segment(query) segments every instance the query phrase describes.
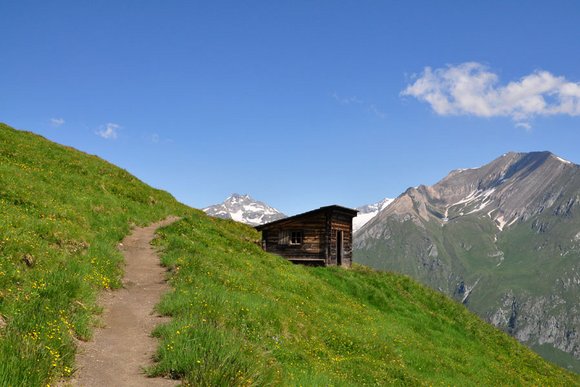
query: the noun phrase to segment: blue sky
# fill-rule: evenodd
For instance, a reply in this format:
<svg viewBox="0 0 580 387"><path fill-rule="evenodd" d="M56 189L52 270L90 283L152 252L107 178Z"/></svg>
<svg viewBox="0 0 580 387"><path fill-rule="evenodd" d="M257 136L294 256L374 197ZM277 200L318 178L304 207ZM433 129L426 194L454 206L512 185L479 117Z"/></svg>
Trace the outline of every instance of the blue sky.
<svg viewBox="0 0 580 387"><path fill-rule="evenodd" d="M0 121L99 156L122 167L152 186L167 190L183 202L198 208L220 202L232 192L247 193L290 215L333 203L352 207L399 195L410 186L435 183L454 168L480 166L508 151L548 150L580 164L580 3L573 1L536 2L504 1L467 2L463 1L224 1L26 1L0 2Z"/></svg>

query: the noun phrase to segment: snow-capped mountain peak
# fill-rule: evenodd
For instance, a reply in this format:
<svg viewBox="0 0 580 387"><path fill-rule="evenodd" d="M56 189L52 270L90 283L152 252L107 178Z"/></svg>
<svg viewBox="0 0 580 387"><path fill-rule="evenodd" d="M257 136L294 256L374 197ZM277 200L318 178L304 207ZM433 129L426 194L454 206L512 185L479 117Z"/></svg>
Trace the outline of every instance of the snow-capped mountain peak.
<svg viewBox="0 0 580 387"><path fill-rule="evenodd" d="M260 201L255 200L250 196L246 194L242 195L235 193L226 198L223 203L213 205L203 209L205 213L211 216L227 219L232 219L239 222L254 226L267 223L286 217L284 214L272 207Z"/></svg>
<svg viewBox="0 0 580 387"><path fill-rule="evenodd" d="M357 217L353 218L353 232L355 232L377 215L381 211L387 207L388 205L392 203L394 199L386 198L376 203L363 206L356 208L359 212Z"/></svg>

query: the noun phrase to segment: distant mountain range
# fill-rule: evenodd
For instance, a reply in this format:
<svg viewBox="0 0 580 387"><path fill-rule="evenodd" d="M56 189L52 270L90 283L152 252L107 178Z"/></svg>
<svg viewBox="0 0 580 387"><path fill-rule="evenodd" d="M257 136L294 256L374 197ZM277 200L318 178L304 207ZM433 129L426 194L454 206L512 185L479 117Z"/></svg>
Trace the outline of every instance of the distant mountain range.
<svg viewBox="0 0 580 387"><path fill-rule="evenodd" d="M232 219L239 222L254 226L271 222L287 216L274 208L260 201L255 200L251 196L234 193L227 198L223 203L218 204L202 209L205 213L211 216L227 219Z"/></svg>
<svg viewBox="0 0 580 387"><path fill-rule="evenodd" d="M263 224L287 217L287 216L276 209L263 202L255 200L251 196L234 193L227 198L222 203L210 206L203 209L208 215L226 219L232 219L242 223L254 226ZM358 216L353 219L353 232L355 232L390 204L394 199L386 198L376 203L367 205L356 208L359 212Z"/></svg>
<svg viewBox="0 0 580 387"><path fill-rule="evenodd" d="M508 153L479 168L455 170L435 185L410 188L370 220L355 234L354 261L380 269L405 273L463 303L488 321L505 330L550 360L580 373L580 167L549 152Z"/></svg>

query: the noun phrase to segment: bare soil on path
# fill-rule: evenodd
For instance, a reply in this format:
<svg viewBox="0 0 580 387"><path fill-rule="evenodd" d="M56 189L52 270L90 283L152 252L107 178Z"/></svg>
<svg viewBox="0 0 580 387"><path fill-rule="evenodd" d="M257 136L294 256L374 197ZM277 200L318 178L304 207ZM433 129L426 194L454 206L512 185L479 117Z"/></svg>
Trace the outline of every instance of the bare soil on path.
<svg viewBox="0 0 580 387"><path fill-rule="evenodd" d="M102 319L104 327L96 330L92 341L80 343L77 358L77 371L70 383L77 386L174 386L178 381L160 378L147 378L142 368L152 364L152 359L157 347L157 340L150 335L155 326L168 320L154 313L154 306L159 302L161 295L169 289L165 281L165 270L160 264L159 256L151 245L156 229L174 222L178 218L172 217L142 228L136 228L124 239L120 248L125 257L126 266L122 289L104 293L99 303L104 309Z"/></svg>

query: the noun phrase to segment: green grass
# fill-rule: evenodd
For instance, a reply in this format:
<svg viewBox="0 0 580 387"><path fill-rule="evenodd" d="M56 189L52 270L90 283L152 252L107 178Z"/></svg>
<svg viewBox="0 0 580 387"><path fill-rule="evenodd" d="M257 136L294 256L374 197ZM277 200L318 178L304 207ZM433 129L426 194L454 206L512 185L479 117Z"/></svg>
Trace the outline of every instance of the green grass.
<svg viewBox="0 0 580 387"><path fill-rule="evenodd" d="M359 266L351 270L294 266L276 256L266 254L252 242L259 237L253 229L234 222L215 220L176 202L169 194L151 188L120 169L100 159L0 124L0 386L42 386L74 373L75 339L88 340L100 309L94 304L99 290L120 287L122 257L116 247L133 225L143 225L173 214L185 216L184 220L162 230L156 242L165 248L164 262L170 270L171 291L158 306L160 311L173 317L171 322L157 328L155 334L161 338L157 364L148 371L152 374L169 375L192 385L355 385L376 384L421 385L439 384L454 385L580 385L578 377L549 364L512 339L478 319L461 306L403 276L374 272Z"/></svg>
<svg viewBox="0 0 580 387"><path fill-rule="evenodd" d="M164 247L163 263L171 269L171 284L175 290L166 295L158 306L159 311L172 317L171 322L157 329L156 333L161 339L157 365L148 371L155 375L170 375L192 385L449 385L580 385L579 377L548 363L510 337L484 322L460 305L404 276L372 271L361 266L348 270L337 268L311 268L293 265L278 257L266 253L251 242L259 237L253 229L230 221L217 220L194 214L162 230L157 243Z"/></svg>
<svg viewBox="0 0 580 387"><path fill-rule="evenodd" d="M89 338L98 308L94 305L98 290L118 287L120 283L122 256L115 246L129 231L132 224L141 225L189 210L175 201L169 194L149 187L125 171L98 158L51 142L30 133L15 130L0 123L0 386L35 386L44 385L57 378L70 375L74 371L75 338L85 340Z"/></svg>

